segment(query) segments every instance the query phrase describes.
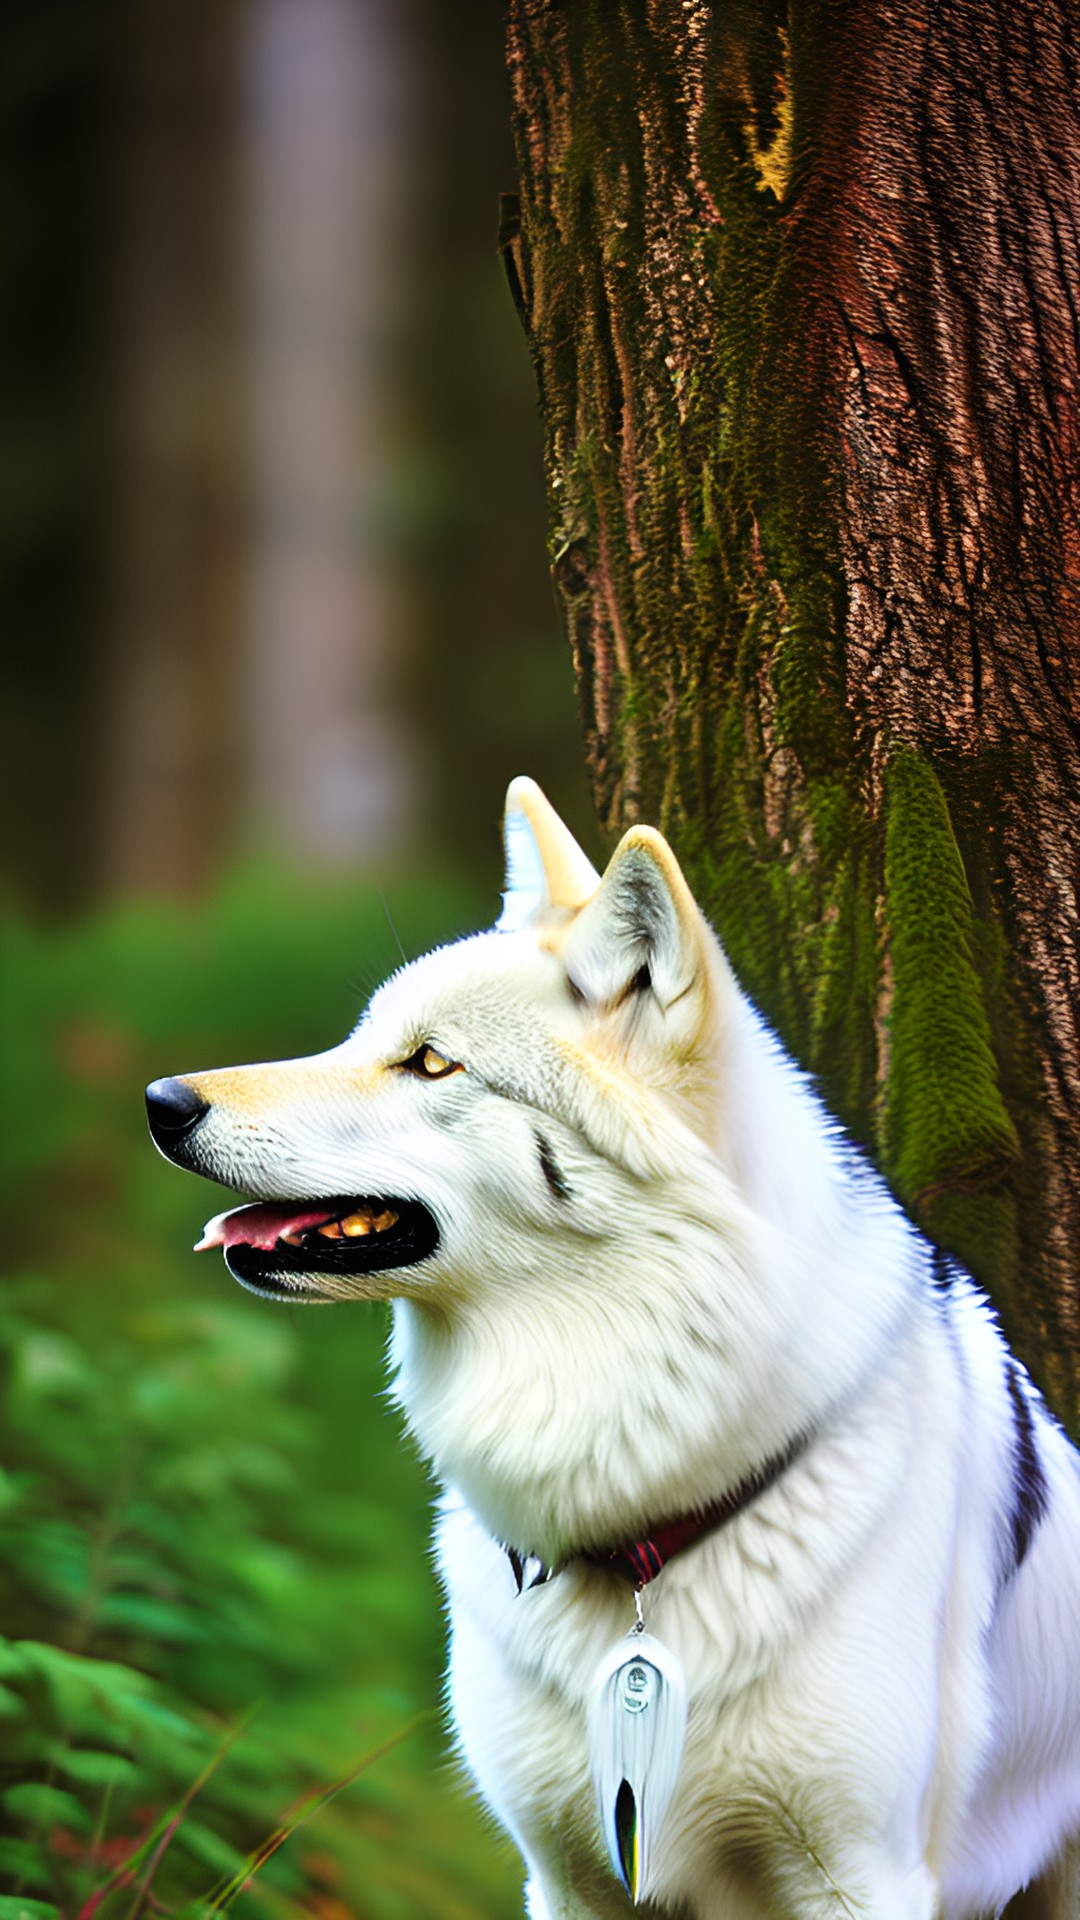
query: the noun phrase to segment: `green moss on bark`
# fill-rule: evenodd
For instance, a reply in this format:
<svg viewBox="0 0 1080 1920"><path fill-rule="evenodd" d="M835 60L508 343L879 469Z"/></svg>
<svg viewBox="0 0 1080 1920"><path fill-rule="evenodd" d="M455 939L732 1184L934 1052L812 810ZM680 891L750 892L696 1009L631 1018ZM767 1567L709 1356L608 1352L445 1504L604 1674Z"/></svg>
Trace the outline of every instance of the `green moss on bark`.
<svg viewBox="0 0 1080 1920"><path fill-rule="evenodd" d="M885 1169L908 1202L926 1207L947 1189L993 1187L1010 1173L1018 1155L1018 1139L1000 1092L981 980L975 957L976 930L970 891L941 786L929 761L910 747L892 751L885 772L885 896L893 993L888 1021L889 1058L882 1135Z"/></svg>

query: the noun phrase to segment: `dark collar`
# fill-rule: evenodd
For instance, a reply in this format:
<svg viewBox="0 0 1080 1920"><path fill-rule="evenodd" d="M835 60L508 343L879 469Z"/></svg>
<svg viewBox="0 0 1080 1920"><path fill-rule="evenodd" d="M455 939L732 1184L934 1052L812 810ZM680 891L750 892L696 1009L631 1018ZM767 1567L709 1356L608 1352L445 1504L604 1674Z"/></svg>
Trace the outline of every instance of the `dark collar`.
<svg viewBox="0 0 1080 1920"><path fill-rule="evenodd" d="M740 1515L781 1477L805 1452L816 1433L811 1428L796 1435L784 1448L751 1471L715 1501L684 1516L652 1526L647 1537L602 1548L577 1550L551 1568L534 1557L525 1557L512 1547L505 1548L519 1592L546 1582L577 1561L609 1570L639 1590L656 1578L670 1559Z"/></svg>

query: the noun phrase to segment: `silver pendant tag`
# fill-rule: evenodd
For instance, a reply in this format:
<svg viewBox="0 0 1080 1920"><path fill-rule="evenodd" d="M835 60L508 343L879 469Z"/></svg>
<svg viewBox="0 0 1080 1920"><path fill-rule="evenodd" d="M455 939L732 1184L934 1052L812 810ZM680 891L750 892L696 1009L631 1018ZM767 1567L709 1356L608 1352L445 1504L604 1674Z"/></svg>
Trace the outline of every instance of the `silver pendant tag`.
<svg viewBox="0 0 1080 1920"><path fill-rule="evenodd" d="M687 1715L687 1689L681 1662L669 1649L642 1628L640 1624L603 1659L596 1673L590 1723L591 1762L604 1837L614 1870L635 1904L648 1890L650 1853L676 1784L684 1746Z"/></svg>

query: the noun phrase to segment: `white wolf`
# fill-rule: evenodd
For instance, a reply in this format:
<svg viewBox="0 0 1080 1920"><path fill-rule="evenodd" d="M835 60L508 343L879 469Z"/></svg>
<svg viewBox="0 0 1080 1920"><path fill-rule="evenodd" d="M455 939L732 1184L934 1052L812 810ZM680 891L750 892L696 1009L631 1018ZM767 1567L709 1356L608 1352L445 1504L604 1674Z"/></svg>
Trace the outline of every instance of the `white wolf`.
<svg viewBox="0 0 1080 1920"><path fill-rule="evenodd" d="M683 1665L690 1712L675 1793L652 1847L645 1893L653 1913L702 1920L953 1920L990 1913L1046 1869L1064 1915L1077 1884L1055 1861L1080 1827L1080 1461L1007 1350L982 1297L932 1250L842 1138L744 998L664 839L644 826L627 832L601 880L537 786L519 779L507 796L508 891L500 926L410 963L383 986L346 1043L308 1059L157 1081L147 1095L155 1140L174 1161L258 1197L207 1227L235 1275L261 1294L293 1300L393 1299L396 1395L446 1488L437 1547L452 1623L451 1691L457 1738L483 1795L525 1855L530 1912L556 1920L627 1916L632 1905L605 1849L590 1773L587 1726L598 1664L635 1620L627 1568L643 1568L646 1624Z"/></svg>

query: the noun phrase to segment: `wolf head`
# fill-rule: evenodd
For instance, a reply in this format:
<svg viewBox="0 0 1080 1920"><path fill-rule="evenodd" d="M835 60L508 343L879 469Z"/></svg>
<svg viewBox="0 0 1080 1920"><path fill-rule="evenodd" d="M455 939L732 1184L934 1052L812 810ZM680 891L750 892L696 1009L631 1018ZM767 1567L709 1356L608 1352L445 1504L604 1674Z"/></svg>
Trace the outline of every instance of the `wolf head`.
<svg viewBox="0 0 1080 1920"><path fill-rule="evenodd" d="M775 1450L859 1374L867 1352L887 1336L908 1261L906 1222L877 1183L854 1168L819 1106L744 999L665 839L645 826L626 833L601 879L535 784L517 779L507 795L505 908L497 926L407 964L379 990L347 1041L313 1058L183 1075L147 1090L152 1134L167 1158L252 1197L209 1223L201 1246L222 1248L232 1274L258 1294L300 1303L394 1299L395 1392L425 1453L500 1537L553 1562L573 1544L617 1537L647 1513L679 1512Z"/></svg>
<svg viewBox="0 0 1080 1920"><path fill-rule="evenodd" d="M153 1084L147 1095L152 1137L169 1160L253 1196L253 1203L212 1220L201 1246L221 1246L234 1277L260 1294L306 1302L404 1295L448 1303L463 1290L519 1279L523 1239L533 1259L537 1233L597 1241L628 1201L620 1183L595 1178L599 1166L640 1180L714 1149L724 1005L735 993L725 962L664 838L647 826L626 833L602 879L534 782L518 778L509 789L505 820L507 874L504 910L495 929L428 954L401 969L377 993L346 1042L306 1059L196 1073Z"/></svg>

